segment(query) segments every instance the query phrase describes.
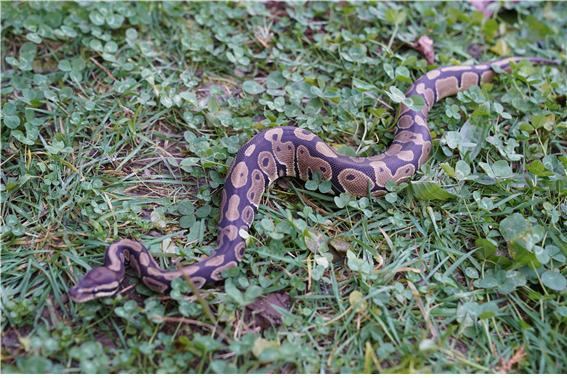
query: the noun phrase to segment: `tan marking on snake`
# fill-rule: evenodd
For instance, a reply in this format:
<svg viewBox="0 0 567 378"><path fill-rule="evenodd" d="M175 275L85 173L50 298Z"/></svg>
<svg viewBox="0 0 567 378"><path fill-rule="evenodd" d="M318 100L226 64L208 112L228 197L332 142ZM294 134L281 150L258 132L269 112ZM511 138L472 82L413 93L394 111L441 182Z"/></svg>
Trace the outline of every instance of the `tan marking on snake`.
<svg viewBox="0 0 567 378"><path fill-rule="evenodd" d="M205 285L206 281L206 279L202 277L190 277L190 278L194 284L197 288L201 288Z"/></svg>
<svg viewBox="0 0 567 378"><path fill-rule="evenodd" d="M150 257L147 252L143 252L139 254L139 261L142 266L147 267L149 266L150 262Z"/></svg>
<svg viewBox="0 0 567 378"><path fill-rule="evenodd" d="M332 176L332 169L330 164L326 160L312 156L309 151L307 147L300 145L297 149L297 160L299 171L299 175L302 180L309 180L309 172L313 173L319 173L324 180L329 180Z"/></svg>
<svg viewBox="0 0 567 378"><path fill-rule="evenodd" d="M162 271L158 268L152 267L148 267L147 270L147 272L149 275L161 277L166 277L172 273L178 273L176 272L164 272Z"/></svg>
<svg viewBox="0 0 567 378"><path fill-rule="evenodd" d="M255 144L251 144L245 151L244 154L246 157L250 157L253 153L256 147L256 145Z"/></svg>
<svg viewBox="0 0 567 378"><path fill-rule="evenodd" d="M479 80L479 75L473 72L466 72L462 74L461 79L461 85L460 90L465 90L473 86L478 84Z"/></svg>
<svg viewBox="0 0 567 378"><path fill-rule="evenodd" d="M393 143L386 153L389 156L394 156L398 157L398 159L409 162L414 160L414 154L412 150L402 150L404 146L399 144Z"/></svg>
<svg viewBox="0 0 567 378"><path fill-rule="evenodd" d="M270 129L265 132L264 137L265 139L271 142L277 141L281 141L282 136L284 131L280 128L272 128L274 129Z"/></svg>
<svg viewBox="0 0 567 378"><path fill-rule="evenodd" d="M418 161L418 166L422 166L428 158L431 151L431 142L425 142L422 147L422 153Z"/></svg>
<svg viewBox="0 0 567 378"><path fill-rule="evenodd" d="M181 270L181 274L184 275L190 276L196 273L199 269L199 267L195 265L190 265L192 266L183 267Z"/></svg>
<svg viewBox="0 0 567 378"><path fill-rule="evenodd" d="M286 142L276 141L272 143L272 149L277 161L281 164L285 166L287 176L295 176L295 146L293 142L290 141Z"/></svg>
<svg viewBox="0 0 567 378"><path fill-rule="evenodd" d="M230 221L234 221L237 220L240 216L239 212L238 207L240 203L240 198L237 194L233 194L229 199L227 209L224 217Z"/></svg>
<svg viewBox="0 0 567 378"><path fill-rule="evenodd" d="M170 281L171 281L176 278L182 276L182 271L174 271L170 272L161 272L160 274L162 278L167 280Z"/></svg>
<svg viewBox="0 0 567 378"><path fill-rule="evenodd" d="M111 270L116 272L120 271L123 264L118 254L118 247L122 247L123 246L119 243L120 244L114 244L109 247L107 255L112 263L106 267Z"/></svg>
<svg viewBox="0 0 567 378"><path fill-rule="evenodd" d="M238 235L238 228L234 225L229 225L221 229L219 235L219 241L221 245L224 241L223 237L226 236L230 242L236 239Z"/></svg>
<svg viewBox="0 0 567 378"><path fill-rule="evenodd" d="M259 169L254 169L251 177L252 183L247 193L247 199L257 207L258 207L262 196L265 189L265 180L263 175Z"/></svg>
<svg viewBox="0 0 567 378"><path fill-rule="evenodd" d="M235 254L235 258L239 261L243 260L245 248L245 243L243 242L239 242L241 243L237 244L234 250Z"/></svg>
<svg viewBox="0 0 567 378"><path fill-rule="evenodd" d="M118 287L119 286L119 282L118 281L114 281L106 284L97 285L96 288L100 291L105 291L114 289ZM83 293L86 292L90 292L88 291L92 288L78 288L79 292Z"/></svg>
<svg viewBox="0 0 567 378"><path fill-rule="evenodd" d="M139 253L143 251L144 247L138 242L126 239L122 239L119 244L125 246L131 250Z"/></svg>
<svg viewBox="0 0 567 378"><path fill-rule="evenodd" d="M398 123L398 127L401 129L405 129L409 128L413 125L414 119L412 116L408 115L404 115L399 119Z"/></svg>
<svg viewBox="0 0 567 378"><path fill-rule="evenodd" d="M428 79L434 79L441 75L441 71L437 69L435 70L433 70L427 73L426 75Z"/></svg>
<svg viewBox="0 0 567 378"><path fill-rule="evenodd" d="M329 158L336 158L338 157L336 153L326 144L324 142L318 141L320 142L317 142L315 147L317 151L318 152L323 155Z"/></svg>
<svg viewBox="0 0 567 378"><path fill-rule="evenodd" d="M143 283L147 286L153 290L161 293L165 292L168 288L169 287L165 284L151 277L146 276L142 278Z"/></svg>
<svg viewBox="0 0 567 378"><path fill-rule="evenodd" d="M434 93L432 89L427 87L426 87L424 83L421 83L416 86L416 93L420 94L425 100L428 109L431 108L434 102Z"/></svg>
<svg viewBox="0 0 567 378"><path fill-rule="evenodd" d="M423 127L427 127L427 123L425 121L421 116L416 114L414 117L414 120L416 124Z"/></svg>
<svg viewBox="0 0 567 378"><path fill-rule="evenodd" d="M309 141L313 140L315 137L316 136L312 133L306 130L297 128L298 129L294 129L294 135L298 138L302 140Z"/></svg>
<svg viewBox="0 0 567 378"><path fill-rule="evenodd" d="M438 79L435 83L435 87L437 95L437 100L439 100L455 93L458 91L458 81L456 77L452 76L453 77L449 77L442 79Z"/></svg>
<svg viewBox="0 0 567 378"><path fill-rule="evenodd" d="M229 269L237 266L237 262L236 261L232 261L216 269L211 273L211 277L213 280L217 280L217 281L222 279L221 274L223 272Z"/></svg>
<svg viewBox="0 0 567 378"><path fill-rule="evenodd" d="M242 161L237 164L234 167L231 174L231 182L234 187L238 189L246 185L248 178L248 169L247 164L243 161Z"/></svg>
<svg viewBox="0 0 567 378"><path fill-rule="evenodd" d="M356 169L346 168L341 171L338 176L338 180L341 185L347 192L357 196L366 196L369 192L372 187L372 180L366 175L362 172Z"/></svg>
<svg viewBox="0 0 567 378"><path fill-rule="evenodd" d="M504 66L510 62L514 61L514 58L504 58L506 59L492 63L493 64L500 67Z"/></svg>
<svg viewBox="0 0 567 378"><path fill-rule="evenodd" d="M205 261L204 266L211 267L215 267L223 264L225 259L225 256L223 255L217 255L219 256L215 256L211 257Z"/></svg>
<svg viewBox="0 0 567 378"><path fill-rule="evenodd" d="M454 66L450 67L445 67L441 69L443 73L444 72L456 72L466 70L470 70L471 68L471 66Z"/></svg>
<svg viewBox="0 0 567 378"><path fill-rule="evenodd" d="M385 187L387 182L390 181L398 182L404 178L410 172L414 172L415 168L413 164L409 163L401 167L393 174L388 166L385 161L377 161L369 163L375 171L376 183L381 187Z"/></svg>
<svg viewBox="0 0 567 378"><path fill-rule="evenodd" d="M271 182L278 178L277 172L277 168L275 160L273 154L267 151L261 151L258 156L258 164L260 168L268 177L270 182Z"/></svg>
<svg viewBox="0 0 567 378"><path fill-rule="evenodd" d="M398 117L400 117L406 113L410 112L411 110L410 108L403 104L399 106Z"/></svg>
<svg viewBox="0 0 567 378"><path fill-rule="evenodd" d="M406 164L406 165L399 167L394 176L394 180L397 183L411 176L415 173L415 166L412 164Z"/></svg>
<svg viewBox="0 0 567 378"><path fill-rule="evenodd" d="M432 88L427 88L425 93L425 97L427 105L427 113L434 104L435 100L435 96L434 92Z"/></svg>
<svg viewBox="0 0 567 378"><path fill-rule="evenodd" d="M424 83L419 83L415 88L415 92L425 99L425 105L426 109L429 109L433 104L434 98L434 94L432 89L431 88L427 88Z"/></svg>
<svg viewBox="0 0 567 378"><path fill-rule="evenodd" d="M360 157L352 156L348 156L348 159L354 162L359 163L364 163L371 158Z"/></svg>
<svg viewBox="0 0 567 378"><path fill-rule="evenodd" d="M422 134L409 131L403 131L399 133L395 137L394 141L401 143L413 142L414 144L421 145L425 144L427 142L424 138Z"/></svg>
<svg viewBox="0 0 567 378"><path fill-rule="evenodd" d="M254 217L254 210L252 207L247 205L242 211L241 216L242 216L242 220L249 226L252 224Z"/></svg>

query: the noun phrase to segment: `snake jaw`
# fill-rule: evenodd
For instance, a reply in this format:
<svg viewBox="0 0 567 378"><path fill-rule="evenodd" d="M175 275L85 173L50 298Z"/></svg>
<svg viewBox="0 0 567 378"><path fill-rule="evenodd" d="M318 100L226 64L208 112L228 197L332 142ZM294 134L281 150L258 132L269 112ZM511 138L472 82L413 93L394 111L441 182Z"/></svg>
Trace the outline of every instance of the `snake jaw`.
<svg viewBox="0 0 567 378"><path fill-rule="evenodd" d="M78 303L86 302L98 298L112 296L118 292L120 282L122 278L115 272L105 267L99 267L90 271L80 280L78 284L69 290L69 295L72 300Z"/></svg>

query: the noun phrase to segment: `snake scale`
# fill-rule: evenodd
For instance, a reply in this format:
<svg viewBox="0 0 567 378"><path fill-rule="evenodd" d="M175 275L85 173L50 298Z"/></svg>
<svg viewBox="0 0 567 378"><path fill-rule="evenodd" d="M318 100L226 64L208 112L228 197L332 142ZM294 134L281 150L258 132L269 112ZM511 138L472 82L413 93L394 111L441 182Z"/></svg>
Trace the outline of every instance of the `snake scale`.
<svg viewBox="0 0 567 378"><path fill-rule="evenodd" d="M240 149L226 179L222 193L217 249L211 255L194 264L172 271L162 270L145 247L139 242L126 239L111 244L106 250L104 266L92 269L69 292L71 298L78 303L116 294L125 275L125 262L129 263L145 285L157 292L163 293L169 290L171 281L177 277L188 276L198 288L208 283L222 280L222 272L237 265L243 258L246 243L242 231L247 231L252 223L263 194L271 183L281 177L289 176L307 180L315 174L331 182L335 193L347 192L355 196L378 196L384 194L387 181L399 182L410 178L428 158L432 148L431 138L427 123L427 117L430 110L437 101L473 86L490 81L496 73L491 67L497 66L508 72L512 61L527 60L537 64L555 64L548 59L512 57L478 65L441 67L430 71L413 83L406 96L420 95L426 104L418 112L404 105L400 106L397 118L397 128L393 142L383 154L367 158L345 156L341 155L314 134L304 129L292 127L276 127L260 132Z"/></svg>

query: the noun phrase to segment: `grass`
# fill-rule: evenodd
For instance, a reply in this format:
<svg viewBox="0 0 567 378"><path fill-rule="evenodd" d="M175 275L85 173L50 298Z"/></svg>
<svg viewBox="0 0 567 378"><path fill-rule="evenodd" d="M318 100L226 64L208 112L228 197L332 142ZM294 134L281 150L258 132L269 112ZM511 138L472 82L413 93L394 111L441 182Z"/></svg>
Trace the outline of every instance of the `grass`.
<svg viewBox="0 0 567 378"><path fill-rule="evenodd" d="M274 187L264 199L253 226L245 260L229 272L224 284L202 290L199 301L181 280L169 296L157 296L129 277L122 295L81 305L67 301L66 292L86 270L101 263L105 246L118 237L141 239L164 267L193 262L214 248L221 185L237 149L259 130L291 123L314 131L343 153L365 156L381 153L392 140L397 93L432 67L409 45L421 35L433 38L438 65L466 64L511 55L536 55L565 61L567 6L563 3L494 2L495 13L486 19L468 3L232 3L2 3L2 113L1 234L2 372L489 372L558 373L567 371L566 230L566 72L564 63L556 67L537 67L522 63L493 83L442 101L428 117L435 141L432 157L410 184L394 185L386 197L375 199L330 195L316 177L306 184L292 182ZM281 324L261 330L244 315L246 306L270 292L290 295L291 308L281 310Z"/></svg>

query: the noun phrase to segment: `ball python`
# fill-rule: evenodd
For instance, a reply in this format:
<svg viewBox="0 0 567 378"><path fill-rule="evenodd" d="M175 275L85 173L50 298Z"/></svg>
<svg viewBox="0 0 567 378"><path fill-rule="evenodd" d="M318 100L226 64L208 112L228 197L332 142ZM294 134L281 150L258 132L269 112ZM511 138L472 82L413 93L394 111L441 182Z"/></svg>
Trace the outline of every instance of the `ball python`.
<svg viewBox="0 0 567 378"><path fill-rule="evenodd" d="M265 130L257 134L240 149L230 169L223 188L217 239L218 246L211 255L197 262L174 271L162 270L148 251L140 242L126 239L115 242L106 249L104 265L90 270L68 293L75 302L83 302L116 294L125 275L125 262L129 263L144 284L154 291L162 293L169 291L172 279L186 275L199 288L207 283L222 280L221 272L236 266L243 258L245 247L245 232L251 226L263 194L276 179L288 176L308 180L315 174L331 182L335 193L347 192L355 196L378 196L386 193L385 184L389 181L400 182L411 177L427 159L432 149L432 142L427 123L427 117L430 110L437 101L473 86L490 81L497 73L491 68L496 66L505 71L509 71L511 61L528 60L537 64L556 64L548 59L514 57L476 65L441 67L428 72L413 83L406 96L421 96L426 104L418 111L401 104L398 111L395 138L384 154L366 158L341 155L312 132L297 127L276 127Z"/></svg>

